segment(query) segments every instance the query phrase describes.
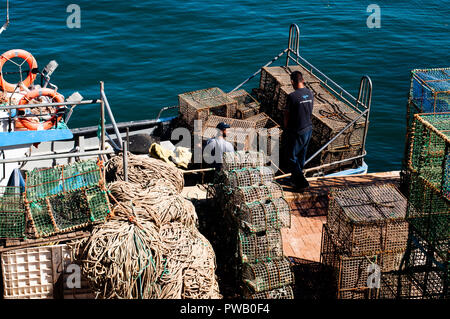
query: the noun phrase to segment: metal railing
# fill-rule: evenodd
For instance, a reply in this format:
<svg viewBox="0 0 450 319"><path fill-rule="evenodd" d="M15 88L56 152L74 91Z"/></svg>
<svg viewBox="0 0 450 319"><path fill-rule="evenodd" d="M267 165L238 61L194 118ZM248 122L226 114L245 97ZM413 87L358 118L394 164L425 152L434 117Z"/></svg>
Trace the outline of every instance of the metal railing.
<svg viewBox="0 0 450 319"><path fill-rule="evenodd" d="M365 144L367 136L370 111L371 107L372 93L373 88L371 78L365 74L361 79L358 94L358 98L355 97L327 76L303 57L299 54L299 45L300 29L297 24L291 24L289 31L288 47L281 52L270 61L259 69L244 81L234 88L231 92L236 91L251 80L265 68L270 65L286 54L286 62L285 66L288 67L290 61L304 68L317 78L322 85L332 93L335 97L339 99L359 114L356 118L349 123L310 157L305 161L305 165L315 158L341 135L352 127L359 119L364 118L365 129L364 130L360 155L326 164L306 169L305 171L312 171L317 170L334 165L353 161L365 157L367 153L365 149Z"/></svg>
<svg viewBox="0 0 450 319"><path fill-rule="evenodd" d="M15 162L24 163L29 161L52 160L64 158L95 156L102 156L108 154L116 153L124 150L124 141L123 141L112 111L104 90L104 83L100 81L100 98L96 99L67 102L54 102L35 104L17 105L1 106L0 110L10 111L8 116L9 124L9 130L11 133L11 125L13 118L11 115L11 111L15 109L51 107L65 108L66 112L68 110L67 106L71 105L72 107L82 105L100 104L101 121L99 150L90 151L71 151L64 153L58 153L43 155L32 156L16 158L6 158L0 159L0 164L12 163ZM105 107L118 141L119 146L105 130ZM105 139L107 137L113 148L113 150L107 150L105 146ZM123 161L127 161L125 157Z"/></svg>

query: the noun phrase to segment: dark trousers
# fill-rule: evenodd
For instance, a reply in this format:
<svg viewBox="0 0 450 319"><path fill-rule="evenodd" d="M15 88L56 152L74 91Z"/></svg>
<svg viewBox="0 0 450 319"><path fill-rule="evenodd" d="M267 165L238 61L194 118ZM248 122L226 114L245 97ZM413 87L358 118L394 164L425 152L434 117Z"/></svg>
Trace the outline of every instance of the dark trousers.
<svg viewBox="0 0 450 319"><path fill-rule="evenodd" d="M287 155L289 167L292 174L292 181L297 182L304 179L303 173L303 169L305 164L307 151L308 147L311 137L312 133L312 129L305 132L299 134L295 132L288 132L288 145L287 149L288 151Z"/></svg>

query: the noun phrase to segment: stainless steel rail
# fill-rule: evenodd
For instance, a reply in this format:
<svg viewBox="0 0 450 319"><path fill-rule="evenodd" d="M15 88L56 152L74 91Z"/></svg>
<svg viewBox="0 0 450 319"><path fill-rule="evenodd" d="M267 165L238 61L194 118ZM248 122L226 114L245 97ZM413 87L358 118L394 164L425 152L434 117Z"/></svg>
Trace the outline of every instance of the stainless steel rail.
<svg viewBox="0 0 450 319"><path fill-rule="evenodd" d="M291 24L289 30L288 47L240 84L231 91L232 92L238 89L248 82L261 72L262 68L270 65L281 57L286 53L286 62L285 66L288 67L290 61L305 68L313 75L317 77L322 85L340 99L347 105L359 114L357 118L352 121L341 130L315 153L311 157L306 160L305 164L308 163L318 155L342 134L364 116L365 126L361 151L361 155L348 159L310 168L307 170L313 170L365 157L367 153L365 149L371 105L373 85L369 76L365 75L361 78L358 94L358 98L355 97L326 75L303 57L299 54L300 33L300 29L297 24Z"/></svg>
<svg viewBox="0 0 450 319"><path fill-rule="evenodd" d="M58 107L70 105L82 105L99 104L103 107L105 107L111 122L112 127L116 135L120 145L117 144L109 135L106 131L106 125L101 126L101 133L102 137L106 136L114 148L107 150L100 146L99 150L86 152L82 151L74 152L68 152L57 154L52 154L5 159L7 158L0 159L0 164L19 162L37 161L44 160L51 160L65 158L93 156L101 156L118 152L123 150L124 143L121 137L120 132L104 90L103 81L100 84L100 99L96 99L58 103L58 102L34 104L18 105L13 105L0 107L0 110L8 110L28 108L51 107ZM102 116L101 120L104 124L104 112L101 112ZM12 122L11 112L10 112L9 117L10 126ZM127 160L125 154L124 161Z"/></svg>

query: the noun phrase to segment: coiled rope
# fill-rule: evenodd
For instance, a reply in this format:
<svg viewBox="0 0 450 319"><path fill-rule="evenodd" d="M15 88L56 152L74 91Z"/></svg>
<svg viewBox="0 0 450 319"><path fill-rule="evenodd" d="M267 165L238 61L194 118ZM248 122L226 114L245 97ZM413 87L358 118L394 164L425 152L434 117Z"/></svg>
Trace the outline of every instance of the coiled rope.
<svg viewBox="0 0 450 319"><path fill-rule="evenodd" d="M129 182L120 181L123 171L119 160L113 157L106 165L112 179L119 180L108 185L108 189L113 200L112 217L105 223L94 228L92 236L73 243L74 258L81 261L82 271L98 298L155 299L178 299L182 298L203 299L217 299L221 297L215 272L216 268L215 254L210 243L197 229L198 219L193 204L179 194L183 184L183 175L177 173L178 169L172 167L158 160L130 156Z"/></svg>

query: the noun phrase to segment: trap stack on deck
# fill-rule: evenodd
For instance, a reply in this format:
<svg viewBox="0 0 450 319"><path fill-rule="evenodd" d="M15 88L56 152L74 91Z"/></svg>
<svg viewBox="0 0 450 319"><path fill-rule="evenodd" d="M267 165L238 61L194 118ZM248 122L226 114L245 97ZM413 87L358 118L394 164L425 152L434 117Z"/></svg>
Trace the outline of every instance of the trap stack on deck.
<svg viewBox="0 0 450 319"><path fill-rule="evenodd" d="M1 254L3 297L7 299L26 298L50 298L57 297L72 298L80 298L93 297L84 281L80 289L72 289L66 285L68 276L71 272L65 273L69 260L73 263L67 245L49 246L37 246L51 242L67 242L73 239L87 236L88 232L77 231L90 225L104 221L110 211L110 206L102 170L101 162L90 160L47 169L35 169L26 173L25 187L8 187L0 190L0 238L6 239L5 246L0 248ZM64 283L64 287L55 285L60 281Z"/></svg>
<svg viewBox="0 0 450 319"><path fill-rule="evenodd" d="M216 87L207 89L184 93L179 95L179 108L182 119L184 120L190 129L194 130L194 120L201 120L204 122L208 119L209 115L214 115L231 118L235 116L237 104L236 100L230 97L219 88Z"/></svg>
<svg viewBox="0 0 450 319"><path fill-rule="evenodd" d="M290 263L283 253L281 233L280 229L284 227L290 227L290 208L287 202L283 197L283 192L281 186L273 181L274 173L271 167L266 166L266 160L263 152L235 152L224 154L222 176L223 176L221 189L216 189L216 198L223 197L219 201L223 203L227 213L237 226L237 243L239 255L238 265L244 286L243 291L244 297L255 299L265 298L278 299L288 299L293 298L293 291L291 285L293 281L293 274L290 267Z"/></svg>
<svg viewBox="0 0 450 319"><path fill-rule="evenodd" d="M337 97L321 83L319 79L301 66L292 66L288 67L264 67L261 72L260 85L257 91L258 97L262 102L264 111L279 123L283 123L283 112L286 108L287 96L294 91L291 84L290 75L293 71L298 71L302 72L306 86L314 93L314 105L312 117L313 131L308 154L312 155L330 140L339 132L351 122L358 117L360 113L343 100ZM345 131L313 160L309 165L311 167L335 162L351 158L362 154L365 125L364 116L351 127ZM350 165L350 162L337 164L321 169L325 173L341 167ZM357 164L360 165L360 159Z"/></svg>
<svg viewBox="0 0 450 319"><path fill-rule="evenodd" d="M0 200L0 238L11 239L38 238L76 230L96 222L104 221L110 211L110 207L106 188L100 164L91 160L63 166L45 169L35 169L26 173L25 185L24 189L17 187L8 187L1 189Z"/></svg>
<svg viewBox="0 0 450 319"><path fill-rule="evenodd" d="M409 176L407 173L407 161L409 157L411 142L411 134L414 122L414 118L415 114L428 113L437 113L450 112L450 68L435 68L431 69L416 69L411 71L411 82L407 105L407 116L405 153L403 165L403 173ZM402 183L406 184L409 182L407 179ZM407 188L407 184L403 186Z"/></svg>
<svg viewBox="0 0 450 319"><path fill-rule="evenodd" d="M203 125L202 132L202 139L205 143L209 139L216 137L218 133L218 129L216 127L219 123L223 122L229 125L230 127L227 131L227 135L226 140L230 142L236 150L241 150L246 151L250 149L251 145L255 132L256 127L256 123L252 121L212 115L211 114Z"/></svg>
<svg viewBox="0 0 450 319"><path fill-rule="evenodd" d="M410 225L410 231L407 250L404 263L393 285L388 285L387 289L397 294L397 298L448 298L449 272L450 218L450 113L436 113L432 114L415 114L411 134L411 140L410 151L407 160L408 186L408 201L407 220ZM397 287L400 282L407 282L412 288L406 291Z"/></svg>
<svg viewBox="0 0 450 319"><path fill-rule="evenodd" d="M246 119L250 117L259 113L261 105L254 97L244 90L242 89L226 94L231 98L237 101L237 104L235 117L238 119Z"/></svg>
<svg viewBox="0 0 450 319"><path fill-rule="evenodd" d="M104 222L110 211L110 206L102 170L99 162L91 160L47 169L37 169L27 172L25 186L24 199L28 217L34 237L38 238L76 230L96 222Z"/></svg>
<svg viewBox="0 0 450 319"><path fill-rule="evenodd" d="M26 223L26 212L21 187L10 187L0 187L0 239L20 239L25 237Z"/></svg>
<svg viewBox="0 0 450 319"><path fill-rule="evenodd" d="M406 198L391 184L335 189L330 192L329 210L326 223L323 228L321 254L321 262L335 269L337 282L337 297L341 299L356 299L377 298L379 285L375 282L373 286L368 280L370 275L368 267L383 273L398 270L406 248L408 233L408 224L405 219L407 203Z"/></svg>

